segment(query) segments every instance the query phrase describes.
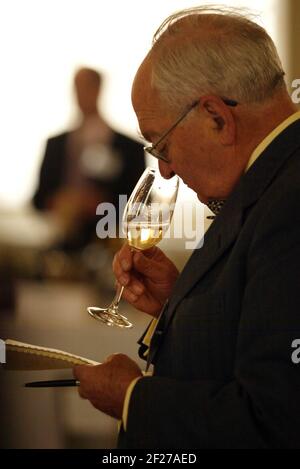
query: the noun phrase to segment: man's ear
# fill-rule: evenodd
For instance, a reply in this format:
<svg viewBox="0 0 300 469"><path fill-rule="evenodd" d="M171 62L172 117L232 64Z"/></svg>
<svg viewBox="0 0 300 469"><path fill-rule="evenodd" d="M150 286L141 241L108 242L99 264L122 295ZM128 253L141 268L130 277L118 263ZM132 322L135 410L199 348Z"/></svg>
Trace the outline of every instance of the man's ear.
<svg viewBox="0 0 300 469"><path fill-rule="evenodd" d="M212 120L213 129L218 133L218 137L220 141L223 145L231 145L235 142L236 130L236 125L232 109L227 105L224 102L221 98L211 95L213 96L203 96L200 101L203 109L207 112Z"/></svg>

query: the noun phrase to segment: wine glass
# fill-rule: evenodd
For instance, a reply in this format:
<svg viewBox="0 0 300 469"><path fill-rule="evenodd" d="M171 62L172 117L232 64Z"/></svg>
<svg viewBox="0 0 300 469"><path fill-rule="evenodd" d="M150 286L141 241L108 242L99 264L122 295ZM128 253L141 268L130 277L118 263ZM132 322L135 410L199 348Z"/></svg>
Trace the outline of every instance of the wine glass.
<svg viewBox="0 0 300 469"><path fill-rule="evenodd" d="M150 248L158 243L169 228L173 214L178 191L179 182L179 178L175 176L168 180L163 178L160 174L158 169L151 168L147 168L141 176L126 205L122 220L123 231L127 238L129 244L133 250L145 250ZM101 308L93 306L87 308L90 315L109 326L115 325L122 328L131 328L132 325L125 316L121 315L118 310L119 304L124 288L122 285L117 291L112 303L106 308Z"/></svg>

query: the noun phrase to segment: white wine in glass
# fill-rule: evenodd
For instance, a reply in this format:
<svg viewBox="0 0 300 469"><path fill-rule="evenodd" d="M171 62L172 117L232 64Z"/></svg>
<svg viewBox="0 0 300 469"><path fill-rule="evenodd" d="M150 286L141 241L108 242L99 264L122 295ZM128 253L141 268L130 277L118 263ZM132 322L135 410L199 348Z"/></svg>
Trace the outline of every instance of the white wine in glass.
<svg viewBox="0 0 300 469"><path fill-rule="evenodd" d="M127 232L126 235L128 240L128 244L133 248L139 250L145 250L150 248L157 244L162 238L165 231L168 229L169 225L167 224L159 224L150 226L146 223L142 224L135 223L130 223L127 228Z"/></svg>
<svg viewBox="0 0 300 469"><path fill-rule="evenodd" d="M179 182L178 176L174 176L170 179L165 179L160 175L159 170L151 168L147 168L141 176L126 205L123 216L122 223L123 230L132 249L141 250L145 250L150 248L157 244L162 238L169 227L171 222L177 197ZM115 297L110 305L106 308L92 307L88 307L88 311L90 315L110 326L115 325L119 327L128 328L133 326L125 316L121 315L118 310L119 304L124 288L124 286L118 289Z"/></svg>

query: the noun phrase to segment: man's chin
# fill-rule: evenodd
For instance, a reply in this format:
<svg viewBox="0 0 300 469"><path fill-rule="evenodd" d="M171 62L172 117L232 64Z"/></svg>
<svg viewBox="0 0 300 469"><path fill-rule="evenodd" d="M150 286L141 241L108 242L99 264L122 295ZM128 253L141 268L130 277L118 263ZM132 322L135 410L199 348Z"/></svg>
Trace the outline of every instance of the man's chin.
<svg viewBox="0 0 300 469"><path fill-rule="evenodd" d="M198 193L197 192L197 197L200 202L206 205L207 205L209 199L202 195Z"/></svg>

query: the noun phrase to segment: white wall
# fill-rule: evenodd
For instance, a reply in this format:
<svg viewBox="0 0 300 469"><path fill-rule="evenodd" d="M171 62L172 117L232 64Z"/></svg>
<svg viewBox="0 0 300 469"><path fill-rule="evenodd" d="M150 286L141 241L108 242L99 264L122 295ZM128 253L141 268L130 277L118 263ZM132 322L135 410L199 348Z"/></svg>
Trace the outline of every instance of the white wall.
<svg viewBox="0 0 300 469"><path fill-rule="evenodd" d="M74 69L80 65L93 66L106 72L108 78L107 91L103 104L105 114L111 123L127 133L134 135L137 125L130 101L131 83L138 65L150 47L152 35L163 19L175 10L199 4L200 0L41 0L10 0L0 2L1 85L0 90L0 117L1 139L0 172L0 206L19 206L29 200L33 191L46 137L61 130L69 124L72 117L71 80ZM279 29L281 19L280 0L233 0L219 3L256 8L262 15L262 22L282 51L284 47L283 36Z"/></svg>

